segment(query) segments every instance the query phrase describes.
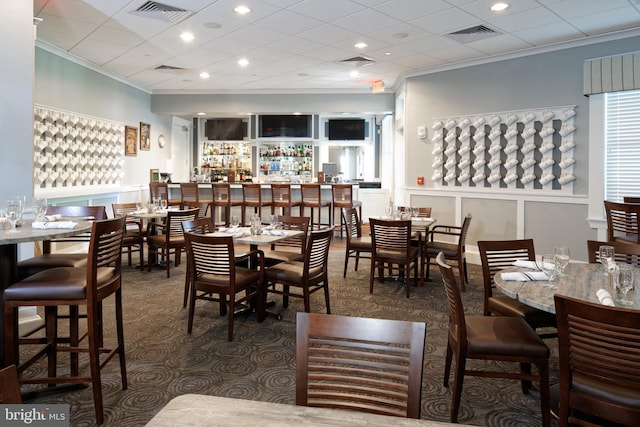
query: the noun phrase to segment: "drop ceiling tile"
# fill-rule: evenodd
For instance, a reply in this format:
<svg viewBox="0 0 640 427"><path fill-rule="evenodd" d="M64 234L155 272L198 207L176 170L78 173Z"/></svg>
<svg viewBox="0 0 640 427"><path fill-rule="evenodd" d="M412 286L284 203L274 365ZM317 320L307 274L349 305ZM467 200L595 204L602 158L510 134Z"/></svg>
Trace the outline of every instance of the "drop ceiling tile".
<svg viewBox="0 0 640 427"><path fill-rule="evenodd" d="M359 33L365 34L377 31L380 29L400 24L401 21L371 9L366 9L362 11L337 20L333 21L333 25L339 26L346 29Z"/></svg>
<svg viewBox="0 0 640 427"><path fill-rule="evenodd" d="M296 37L287 37L269 44L268 47L283 50L293 54L298 54L310 51L316 49L321 48L322 45L313 41Z"/></svg>
<svg viewBox="0 0 640 427"><path fill-rule="evenodd" d="M563 19L568 20L579 17L591 15L607 11L612 9L616 9L629 6L629 2L626 0L609 0L605 1L599 0L563 0L565 1L551 3L546 6L553 12L557 14Z"/></svg>
<svg viewBox="0 0 640 427"><path fill-rule="evenodd" d="M411 24L403 23L367 34L368 36L392 45L398 44L417 39L433 34L432 32L423 29Z"/></svg>
<svg viewBox="0 0 640 427"><path fill-rule="evenodd" d="M607 32L640 27L640 13L634 8L630 6L622 8L598 13L571 19L570 23L583 32L591 36Z"/></svg>
<svg viewBox="0 0 640 427"><path fill-rule="evenodd" d="M119 45L112 43L89 39L87 38L70 50L70 52L81 57L86 59L91 62L98 65L102 65L121 55L127 51L128 47Z"/></svg>
<svg viewBox="0 0 640 427"><path fill-rule="evenodd" d="M130 31L124 28L120 29L109 28L102 26L94 31L91 35L87 37L90 40L99 40L103 42L118 44L124 46L128 46L132 48L145 42L145 39Z"/></svg>
<svg viewBox="0 0 640 427"><path fill-rule="evenodd" d="M446 10L452 8L450 4L442 0L417 1L397 0L391 0L374 7L374 9L387 15L403 21L411 20Z"/></svg>
<svg viewBox="0 0 640 427"><path fill-rule="evenodd" d="M324 47L310 51L304 53L304 56L324 61L334 62L349 58L354 56L351 51L344 50L331 47Z"/></svg>
<svg viewBox="0 0 640 427"><path fill-rule="evenodd" d="M286 10L282 10L282 11L275 13L256 22L255 25L264 28L292 35L318 26L322 24L322 22L316 19L311 18Z"/></svg>
<svg viewBox="0 0 640 427"><path fill-rule="evenodd" d="M522 12L528 10L541 6L536 0L527 0L507 1L511 7L503 11L497 12L490 11L490 7L496 1L490 0L477 0L472 2L464 4L464 9L465 11L483 21L494 19L495 17Z"/></svg>
<svg viewBox="0 0 640 427"><path fill-rule="evenodd" d="M466 44L470 47L477 50L491 55L498 54L530 48L532 45L511 35L505 34L483 39Z"/></svg>
<svg viewBox="0 0 640 427"><path fill-rule="evenodd" d="M411 24L428 32L436 34L445 34L462 28L466 28L478 24L479 22L478 18L461 10L455 9L448 9L441 12L411 20Z"/></svg>
<svg viewBox="0 0 640 427"><path fill-rule="evenodd" d="M111 17L112 13L108 12L104 12L83 1L77 0L68 0L64 1L48 1L39 13L72 19L77 21L99 25L105 22Z"/></svg>
<svg viewBox="0 0 640 427"><path fill-rule="evenodd" d="M523 30L529 28L554 23L562 21L558 16L547 9L541 7L527 10L522 12L499 16L496 17L487 21L490 27L503 32L510 32Z"/></svg>
<svg viewBox="0 0 640 427"><path fill-rule="evenodd" d="M252 43L254 47L265 45L284 38L287 37L287 34L255 25L246 26L239 29L230 34L234 39L250 43Z"/></svg>
<svg viewBox="0 0 640 427"><path fill-rule="evenodd" d="M84 22L69 20L63 20L62 18L51 15L42 15L45 20L35 28L38 39L45 40L50 44L59 48L67 51L73 47L81 40L89 35L95 30L95 26Z"/></svg>
<svg viewBox="0 0 640 427"><path fill-rule="evenodd" d="M298 37L310 40L325 45L330 46L357 36L357 34L350 30L335 26L336 25L325 24L302 32L297 35Z"/></svg>
<svg viewBox="0 0 640 427"><path fill-rule="evenodd" d="M337 19L343 18L350 15L365 9L365 6L362 5L350 0L324 0L320 1L316 0L305 0L290 7L290 10L329 23Z"/></svg>
<svg viewBox="0 0 640 427"><path fill-rule="evenodd" d="M573 26L563 21L559 22L533 27L520 31L514 31L513 35L529 43L534 46L541 46L548 44L556 43L565 40L577 39L585 35L583 33Z"/></svg>

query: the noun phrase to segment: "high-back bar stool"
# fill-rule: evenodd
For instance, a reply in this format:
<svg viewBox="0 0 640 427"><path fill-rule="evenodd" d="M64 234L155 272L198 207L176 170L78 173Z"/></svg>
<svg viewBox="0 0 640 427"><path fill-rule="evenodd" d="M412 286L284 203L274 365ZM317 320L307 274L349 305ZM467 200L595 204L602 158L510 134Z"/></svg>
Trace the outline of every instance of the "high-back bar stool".
<svg viewBox="0 0 640 427"><path fill-rule="evenodd" d="M359 211L359 218L362 218L362 202L358 200L353 200L353 186L350 184L333 184L332 186L333 218L336 219L335 210L336 208L340 209L347 208L357 208ZM342 239L343 233L343 229L346 225L342 216L343 215L339 215L340 219L340 236Z"/></svg>
<svg viewBox="0 0 640 427"><path fill-rule="evenodd" d="M180 183L181 199L181 209L199 208L199 216L204 217L212 210L208 208L212 205L212 200L200 197L200 195L198 183Z"/></svg>
<svg viewBox="0 0 640 427"><path fill-rule="evenodd" d="M221 209L221 216L222 222L227 228L230 224L231 212L233 206L241 207L244 201L240 199L232 199L231 187L229 183L218 182L216 183L212 183L212 192L213 198L212 203L211 214L214 224L217 224L216 207ZM222 215L224 211L224 218Z"/></svg>
<svg viewBox="0 0 640 427"><path fill-rule="evenodd" d="M254 213L257 213L262 219L262 207L271 207L271 213L273 213L273 208L271 202L271 197L265 200L262 196L262 185L255 183L243 183L242 186L243 191L242 214L242 221L243 225L247 225L246 216L246 209L253 207Z"/></svg>
<svg viewBox="0 0 640 427"><path fill-rule="evenodd" d="M167 206L181 206L181 200L175 199L170 199L169 196L168 183L153 182L149 182L151 202L156 197L160 199L164 199L167 200Z"/></svg>
<svg viewBox="0 0 640 427"><path fill-rule="evenodd" d="M281 215L287 216L291 216L291 211L293 207L297 207L301 210L301 200L292 198L291 189L291 184L271 184L272 203L272 211L275 213L276 208L281 208Z"/></svg>
<svg viewBox="0 0 640 427"><path fill-rule="evenodd" d="M301 215L305 217L305 212L306 208L310 208L311 212L310 216L311 220L311 229L320 229L323 224L329 227L333 224L333 217L332 201L322 200L321 189L321 184L301 184ZM322 223L322 208L326 208L328 208L328 223ZM318 214L317 221L314 221L314 209L318 209Z"/></svg>

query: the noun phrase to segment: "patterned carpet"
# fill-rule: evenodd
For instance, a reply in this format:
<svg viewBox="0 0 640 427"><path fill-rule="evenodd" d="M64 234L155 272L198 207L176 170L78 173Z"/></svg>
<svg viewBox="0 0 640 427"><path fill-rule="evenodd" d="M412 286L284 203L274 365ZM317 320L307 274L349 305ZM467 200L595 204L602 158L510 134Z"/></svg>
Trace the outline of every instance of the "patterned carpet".
<svg viewBox="0 0 640 427"><path fill-rule="evenodd" d="M158 269L148 272L126 267L124 273L124 304L128 389L122 391L117 360L111 361L103 371L103 386L106 426L143 426L173 397L187 393L194 393L295 404L295 313L303 309L301 300L293 299L287 309L282 309L279 298L274 309L282 314L283 320L268 318L261 324L257 323L255 314L244 314L236 317L234 342L227 342L227 317L219 317L217 304L200 301L197 307L193 334L187 335L187 310L181 306L185 269L184 263L171 271L171 278L167 279L163 270ZM448 422L451 399L450 390L442 386L448 317L444 293L438 274L432 271L431 281L421 288L412 288L411 298L406 299L402 285L393 282L375 283L373 295L368 290L369 260L362 261L358 272L353 272L353 259L346 279L342 278L344 254L342 250L332 250L330 257L330 281L332 314L427 322L427 334L424 365L422 418ZM460 423L487 426L539 426L541 422L537 384L530 395L523 395L516 381L468 377L465 381L459 418ZM70 403L71 426L95 426L91 389L87 389L39 398L32 403ZM463 296L466 313L482 313L481 269L477 266L470 266L470 284ZM557 354L553 340L546 340L552 348L551 383L557 383ZM312 312L325 312L323 297L320 292L312 297ZM104 312L107 323L106 342L112 338L112 312L108 305Z"/></svg>

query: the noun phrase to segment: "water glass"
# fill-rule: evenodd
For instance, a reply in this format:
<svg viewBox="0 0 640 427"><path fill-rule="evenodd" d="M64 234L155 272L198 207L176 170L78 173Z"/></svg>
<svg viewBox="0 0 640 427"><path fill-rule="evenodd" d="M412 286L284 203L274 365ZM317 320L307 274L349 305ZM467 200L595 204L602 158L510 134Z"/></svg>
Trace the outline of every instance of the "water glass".
<svg viewBox="0 0 640 427"><path fill-rule="evenodd" d="M11 229L7 231L10 233L15 233L20 232L16 228L16 222L20 219L21 213L21 208L20 203L18 199L11 199L6 202L6 211L5 209L7 219L11 225Z"/></svg>
<svg viewBox="0 0 640 427"><path fill-rule="evenodd" d="M635 279L634 268L631 264L621 263L617 265L619 269L618 281L617 286L615 290L616 297L616 301L623 305L633 305L633 300L628 298L628 293L634 289Z"/></svg>
<svg viewBox="0 0 640 427"><path fill-rule="evenodd" d="M555 284L553 283L556 277L557 271L555 260L555 254L546 254L542 255L541 262L541 270L547 275L548 279L549 277L547 287L554 289L556 288Z"/></svg>
<svg viewBox="0 0 640 427"><path fill-rule="evenodd" d="M563 276L565 275L564 271L566 267L570 261L570 251L568 247L564 246L560 246L555 248L555 263L557 267L558 271L557 272L558 276Z"/></svg>
<svg viewBox="0 0 640 427"><path fill-rule="evenodd" d="M233 229L235 229L239 226L240 222L240 217L237 215L232 215L230 219L230 224Z"/></svg>
<svg viewBox="0 0 640 427"><path fill-rule="evenodd" d="M261 229L262 225L260 216L254 215L251 219L251 234L253 235L257 235L261 234Z"/></svg>
<svg viewBox="0 0 640 427"><path fill-rule="evenodd" d="M160 199L160 207L162 210L166 210L167 208L167 200L165 199Z"/></svg>
<svg viewBox="0 0 640 427"><path fill-rule="evenodd" d="M605 274L608 274L609 269L615 264L615 251L613 246L605 245L599 246L599 255L600 263L604 266L605 270Z"/></svg>
<svg viewBox="0 0 640 427"><path fill-rule="evenodd" d="M47 211L48 207L48 203L47 198L39 197L33 199L33 210L36 221L43 221Z"/></svg>
<svg viewBox="0 0 640 427"><path fill-rule="evenodd" d="M278 216L276 215L270 215L270 225L271 229L276 229L276 228L278 221Z"/></svg>

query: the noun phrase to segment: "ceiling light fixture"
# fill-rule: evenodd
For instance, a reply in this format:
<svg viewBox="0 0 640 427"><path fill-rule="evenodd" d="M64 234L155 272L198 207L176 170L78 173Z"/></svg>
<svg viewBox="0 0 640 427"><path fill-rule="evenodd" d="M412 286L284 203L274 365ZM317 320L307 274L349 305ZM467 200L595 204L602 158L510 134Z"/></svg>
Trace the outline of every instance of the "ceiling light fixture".
<svg viewBox="0 0 640 427"><path fill-rule="evenodd" d="M502 2L498 2L498 3L493 4L490 9L490 10L494 12L498 12L506 10L510 5L507 3Z"/></svg>
<svg viewBox="0 0 640 427"><path fill-rule="evenodd" d="M355 44L354 43L354 47L358 49L363 49L367 47L368 45L366 43L362 42L359 42Z"/></svg>
<svg viewBox="0 0 640 427"><path fill-rule="evenodd" d="M234 11L235 12L241 15L245 15L251 12L251 10L249 7L242 5L233 9Z"/></svg>
<svg viewBox="0 0 640 427"><path fill-rule="evenodd" d="M355 78L359 76L359 72L357 70L353 70L350 72L350 76L353 78Z"/></svg>
<svg viewBox="0 0 640 427"><path fill-rule="evenodd" d="M200 76L201 79L208 79L210 78L210 74L208 72L204 71L205 72L201 72L199 76Z"/></svg>
<svg viewBox="0 0 640 427"><path fill-rule="evenodd" d="M194 40L195 38L194 34L190 32L185 32L181 34L180 33L180 38L185 42L190 42Z"/></svg>
<svg viewBox="0 0 640 427"><path fill-rule="evenodd" d="M238 60L238 64L243 67L245 67L249 65L249 60L245 58L242 58Z"/></svg>
<svg viewBox="0 0 640 427"><path fill-rule="evenodd" d="M204 112L198 112L197 115L199 116L203 116L207 114Z"/></svg>

